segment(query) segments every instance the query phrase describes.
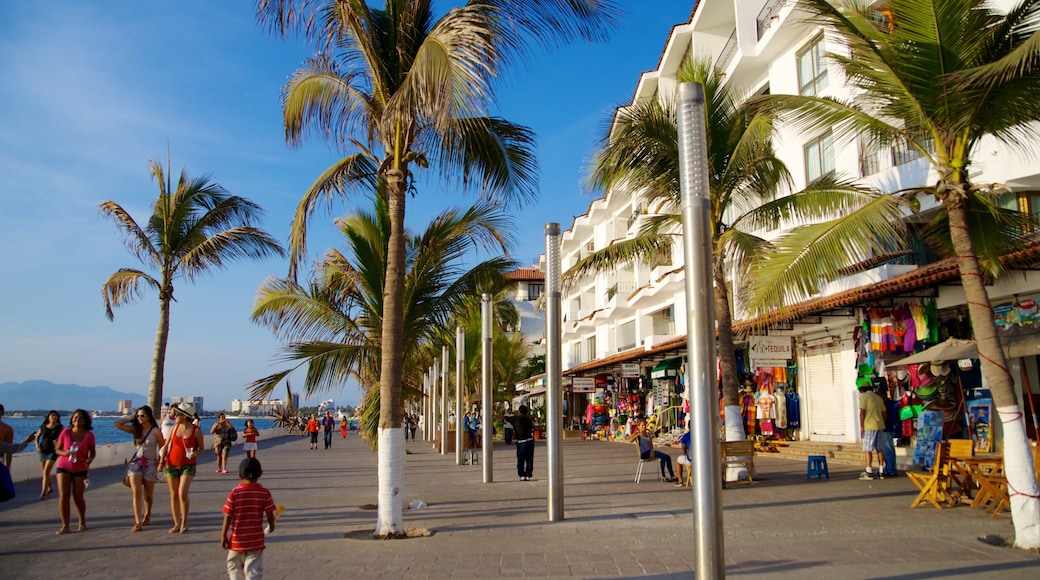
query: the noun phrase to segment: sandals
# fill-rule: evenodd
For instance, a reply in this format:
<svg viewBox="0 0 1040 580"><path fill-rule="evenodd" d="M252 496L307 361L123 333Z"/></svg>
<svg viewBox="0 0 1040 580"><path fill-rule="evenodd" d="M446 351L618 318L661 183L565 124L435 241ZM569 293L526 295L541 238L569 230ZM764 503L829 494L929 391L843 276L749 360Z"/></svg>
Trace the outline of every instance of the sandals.
<svg viewBox="0 0 1040 580"><path fill-rule="evenodd" d="M141 523L136 523L131 529L132 532L137 532L141 531L143 527Z"/></svg>
<svg viewBox="0 0 1040 580"><path fill-rule="evenodd" d="M60 535L64 534L69 533L69 528L68 526L64 526L54 533L56 534L54 535Z"/></svg>
<svg viewBox="0 0 1040 580"><path fill-rule="evenodd" d="M77 528L77 531L81 531L79 532L85 531L88 529L87 525L83 523L80 523Z"/></svg>

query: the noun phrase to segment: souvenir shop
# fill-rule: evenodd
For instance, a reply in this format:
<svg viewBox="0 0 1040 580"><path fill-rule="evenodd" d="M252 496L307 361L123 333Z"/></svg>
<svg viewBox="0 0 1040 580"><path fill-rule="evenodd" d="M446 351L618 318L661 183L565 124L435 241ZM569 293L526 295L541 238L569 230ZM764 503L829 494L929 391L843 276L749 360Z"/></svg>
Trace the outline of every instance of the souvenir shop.
<svg viewBox="0 0 1040 580"><path fill-rule="evenodd" d="M744 367L743 352L738 350L738 368L741 372L740 410L745 432L748 437L760 436L766 439L791 440L796 438L801 422L800 400L796 390L797 366L794 359L791 337L775 336L750 336L747 351L748 364ZM721 387L719 388L720 409L723 408ZM724 409L721 415L725 425Z"/></svg>
<svg viewBox="0 0 1040 580"><path fill-rule="evenodd" d="M586 407L585 422L595 432L609 438L623 437L630 433L634 422L641 418L646 418L651 428L664 431L682 428L689 406L684 407L685 369L682 357L673 357L656 363L652 366L643 366L638 363L623 363L619 376L600 374L595 376L595 388Z"/></svg>

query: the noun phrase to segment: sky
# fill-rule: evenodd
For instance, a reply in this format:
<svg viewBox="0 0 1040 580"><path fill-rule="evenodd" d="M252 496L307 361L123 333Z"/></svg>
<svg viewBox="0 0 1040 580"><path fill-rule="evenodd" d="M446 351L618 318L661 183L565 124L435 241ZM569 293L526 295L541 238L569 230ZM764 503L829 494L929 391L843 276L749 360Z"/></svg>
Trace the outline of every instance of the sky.
<svg viewBox="0 0 1040 580"><path fill-rule="evenodd" d="M0 383L40 379L147 394L158 315L158 296L152 291L116 311L113 322L105 317L100 286L117 269L142 265L123 247L115 225L97 212L100 203L112 199L143 223L159 191L149 172L150 159L169 160L173 174L208 175L231 193L258 203L266 212L261 226L286 246L293 210L306 188L339 154L317 140L292 149L285 144L278 96L286 80L311 52L301 39L275 39L257 26L251 0L181 0L177 3L57 0L49 2L0 2L0 222ZM522 265L534 264L544 249L544 223L558 222L565 231L599 194L582 187L597 135L617 106L630 102L641 73L655 68L672 26L687 22L695 0L622 1L626 12L610 43L569 45L539 56L505 76L498 88L499 115L535 131L541 172L539 200L517 212L517 242L509 254ZM243 386L284 367L276 360L279 343L269 330L249 321L257 288L265 278L286 276L288 261L276 257L258 262L241 262L199 278L193 285L176 280L166 361L164 396L204 396L206 409L226 409L232 400L249 398ZM428 183L408 202L406 226L419 230L442 210L474 201ZM339 244L331 220L368 201L359 198L344 201L310 221L308 250L314 257ZM345 385L342 391L312 396L312 403L333 397L337 404L358 404L361 393L356 385Z"/></svg>

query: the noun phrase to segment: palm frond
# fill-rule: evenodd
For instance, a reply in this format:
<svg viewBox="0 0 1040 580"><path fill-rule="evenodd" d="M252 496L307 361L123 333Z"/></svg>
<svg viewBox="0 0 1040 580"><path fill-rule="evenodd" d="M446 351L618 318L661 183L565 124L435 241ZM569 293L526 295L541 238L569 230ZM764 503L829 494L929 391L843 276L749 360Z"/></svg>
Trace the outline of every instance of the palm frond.
<svg viewBox="0 0 1040 580"><path fill-rule="evenodd" d="M103 285L102 290L106 316L109 320L114 320L114 313L113 308L117 307L140 298L143 294L139 283L143 282L159 291L161 287L160 282L146 273L137 269L122 268L110 276Z"/></svg>

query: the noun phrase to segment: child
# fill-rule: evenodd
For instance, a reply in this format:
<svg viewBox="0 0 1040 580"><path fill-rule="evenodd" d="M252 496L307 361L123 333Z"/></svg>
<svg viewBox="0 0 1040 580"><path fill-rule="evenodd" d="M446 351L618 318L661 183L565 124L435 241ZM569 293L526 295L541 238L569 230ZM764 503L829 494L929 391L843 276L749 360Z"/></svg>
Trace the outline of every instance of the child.
<svg viewBox="0 0 1040 580"><path fill-rule="evenodd" d="M245 424L246 426L243 433L245 440L243 447L247 457L252 458L256 458L257 444L257 439L260 434L259 430L255 426L253 419L247 419Z"/></svg>
<svg viewBox="0 0 1040 580"><path fill-rule="evenodd" d="M275 512L276 507L269 491L257 482L262 474L261 464L256 458L246 458L239 465L239 476L242 482L230 492L223 509L224 517L221 534L221 544L223 548L228 549L227 568L229 576L232 580L248 578L262 578L262 558L265 545L263 522L263 515L266 514L270 532L274 532L276 519Z"/></svg>

